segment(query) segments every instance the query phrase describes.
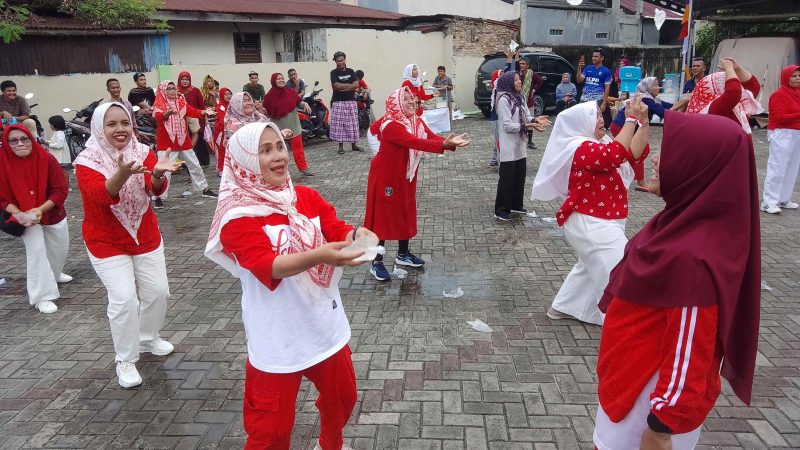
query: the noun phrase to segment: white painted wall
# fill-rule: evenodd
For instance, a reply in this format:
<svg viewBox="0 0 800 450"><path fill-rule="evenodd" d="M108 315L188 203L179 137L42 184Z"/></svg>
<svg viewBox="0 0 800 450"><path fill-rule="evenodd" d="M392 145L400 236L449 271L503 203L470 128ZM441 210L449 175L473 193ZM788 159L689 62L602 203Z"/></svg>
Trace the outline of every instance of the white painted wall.
<svg viewBox="0 0 800 450"><path fill-rule="evenodd" d="M175 21L169 37L170 43L170 58L173 65L198 64L235 64L233 33L238 32L232 23L224 22L187 22ZM239 23L238 28L245 33L260 33L262 50L262 63L276 62L275 28L269 25L254 23Z"/></svg>
<svg viewBox="0 0 800 450"><path fill-rule="evenodd" d="M452 52L452 38L439 32L429 33L347 29L327 29L327 62L291 63L233 64L232 36L221 26L209 23L212 33L217 39L200 39L194 31L188 30L201 44L197 50L189 46L182 27L176 27L170 43L179 42L172 50L174 64L165 68L170 79L174 79L180 71L188 70L197 85L207 73L213 75L221 84L237 91L247 82L247 73L253 69L261 75L261 83L268 88L270 75L275 72L286 73L289 68L295 68L309 85L318 80L324 90L321 96L328 103L331 95L330 72L335 66L331 59L334 52L340 49L348 54L348 67L365 70L367 83L372 87L376 115L383 114L386 97L402 84L402 71L407 64L414 63L428 73L428 80L432 83L438 65L445 65L455 84L455 98L464 111L474 110L473 102L474 76L482 58L454 58ZM14 78L20 93L34 92L37 97L31 102L39 104L33 111L45 122L50 115L61 114L70 120L74 114L62 114L61 109L66 106L78 110L95 99L107 96L105 80L111 77L120 79L124 94L134 86L131 73L117 74L81 74L58 76L21 76L9 77L0 75L0 79ZM147 73L149 85L155 87L159 80L157 71ZM265 33L272 42L275 35ZM229 58L224 48L229 45ZM187 61L177 65L177 61Z"/></svg>
<svg viewBox="0 0 800 450"><path fill-rule="evenodd" d="M499 0L397 0L397 9L390 11L412 16L443 14L495 20L515 20L520 18L520 0L515 0L514 4L508 4ZM385 4L379 1L361 0L341 0L341 3L357 6L379 8Z"/></svg>

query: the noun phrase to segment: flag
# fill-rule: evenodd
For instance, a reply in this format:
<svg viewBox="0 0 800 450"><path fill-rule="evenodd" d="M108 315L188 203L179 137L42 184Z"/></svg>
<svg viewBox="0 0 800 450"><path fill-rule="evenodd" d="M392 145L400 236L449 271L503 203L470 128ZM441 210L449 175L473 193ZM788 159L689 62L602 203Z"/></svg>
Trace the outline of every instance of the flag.
<svg viewBox="0 0 800 450"><path fill-rule="evenodd" d="M689 32L689 26L691 11L691 0L686 0L685 8L684 11L681 22L681 30L678 39L684 39L688 36Z"/></svg>

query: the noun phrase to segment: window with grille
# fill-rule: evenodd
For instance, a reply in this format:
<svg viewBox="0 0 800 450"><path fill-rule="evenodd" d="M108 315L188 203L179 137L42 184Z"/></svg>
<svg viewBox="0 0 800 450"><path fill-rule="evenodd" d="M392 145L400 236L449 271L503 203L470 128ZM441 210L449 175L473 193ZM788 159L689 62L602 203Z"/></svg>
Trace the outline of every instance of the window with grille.
<svg viewBox="0 0 800 450"><path fill-rule="evenodd" d="M549 35L552 36L562 36L564 31L563 29L557 28L551 28L549 31Z"/></svg>
<svg viewBox="0 0 800 450"><path fill-rule="evenodd" d="M259 33L234 33L233 36L234 41L235 63L262 63L261 50L261 42Z"/></svg>
<svg viewBox="0 0 800 450"><path fill-rule="evenodd" d="M596 39L608 39L609 36L607 32L600 32L596 33Z"/></svg>

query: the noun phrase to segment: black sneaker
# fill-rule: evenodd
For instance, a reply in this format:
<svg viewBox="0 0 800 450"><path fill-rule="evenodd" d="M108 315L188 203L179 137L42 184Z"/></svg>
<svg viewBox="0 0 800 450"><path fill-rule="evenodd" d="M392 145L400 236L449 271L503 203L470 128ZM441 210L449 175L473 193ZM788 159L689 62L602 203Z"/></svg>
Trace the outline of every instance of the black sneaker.
<svg viewBox="0 0 800 450"><path fill-rule="evenodd" d="M488 167L493 168L497 168L499 165L500 164L496 161L492 160L488 165Z"/></svg>
<svg viewBox="0 0 800 450"><path fill-rule="evenodd" d="M391 278L390 274L384 265L382 261L374 261L371 266L370 272L376 280L381 281L387 281Z"/></svg>
<svg viewBox="0 0 800 450"><path fill-rule="evenodd" d="M164 207L163 201L160 198L156 198L153 202L153 208L156 209L163 209Z"/></svg>
<svg viewBox="0 0 800 450"><path fill-rule="evenodd" d="M512 219L510 215L511 214L503 213L495 213L494 216L497 219L501 221L511 221Z"/></svg>
<svg viewBox="0 0 800 450"><path fill-rule="evenodd" d="M413 267L420 267L424 265L425 261L409 252L404 255L397 255L396 260L395 259L396 264Z"/></svg>
<svg viewBox="0 0 800 450"><path fill-rule="evenodd" d="M531 141L532 142L528 142L527 147L529 149L534 150L532 149L537 149L537 146Z"/></svg>
<svg viewBox="0 0 800 450"><path fill-rule="evenodd" d="M205 189L202 193L202 197L213 198L217 198L218 196L219 195L212 190L210 189Z"/></svg>
<svg viewBox="0 0 800 450"><path fill-rule="evenodd" d="M341 155L345 154L345 152L343 148L339 148L337 152L337 153Z"/></svg>
<svg viewBox="0 0 800 450"><path fill-rule="evenodd" d="M363 149L356 145L352 145L354 146L351 146L351 151L361 152L365 151Z"/></svg>

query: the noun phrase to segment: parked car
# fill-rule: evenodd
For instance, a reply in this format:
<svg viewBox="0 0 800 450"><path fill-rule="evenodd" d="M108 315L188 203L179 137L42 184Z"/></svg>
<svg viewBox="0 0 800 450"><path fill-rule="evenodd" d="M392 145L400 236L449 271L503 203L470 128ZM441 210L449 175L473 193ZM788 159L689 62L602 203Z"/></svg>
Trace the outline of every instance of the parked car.
<svg viewBox="0 0 800 450"><path fill-rule="evenodd" d="M535 105L535 115L541 115L546 108L555 106L556 101L555 94L556 87L560 82L563 73L570 73L574 84L576 70L568 61L552 52L536 51L526 51L522 50L521 57L527 60L531 69L539 73L543 81L543 87L535 93L534 99ZM505 66L507 60L505 55L501 53L486 55L476 74L476 83L474 93L474 102L486 117L489 117L491 110L491 76L494 71L501 69Z"/></svg>

